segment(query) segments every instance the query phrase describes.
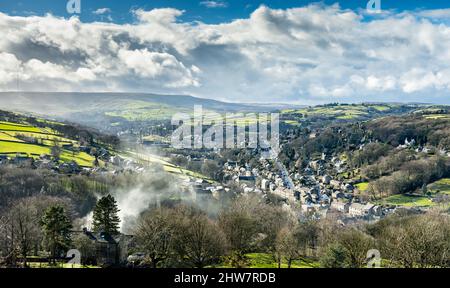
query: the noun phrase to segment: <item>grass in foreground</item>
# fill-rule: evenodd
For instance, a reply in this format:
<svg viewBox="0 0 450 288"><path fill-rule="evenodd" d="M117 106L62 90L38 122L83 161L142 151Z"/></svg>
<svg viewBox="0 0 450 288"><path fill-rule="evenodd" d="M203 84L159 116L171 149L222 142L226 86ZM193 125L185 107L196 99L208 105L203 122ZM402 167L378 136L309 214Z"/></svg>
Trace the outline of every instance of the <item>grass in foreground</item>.
<svg viewBox="0 0 450 288"><path fill-rule="evenodd" d="M250 264L248 268L278 268L278 264L270 254L266 253L250 253L245 255L249 258ZM301 258L303 259L295 260L292 263L291 268L319 268L320 266L319 262L308 258ZM217 266L217 268L233 268L224 262L224 264ZM287 268L287 263L283 260L280 268Z"/></svg>
<svg viewBox="0 0 450 288"><path fill-rule="evenodd" d="M56 269L75 268L99 268L101 267L90 265L72 264L59 262L56 265L50 264L47 262L31 262L27 265L31 268L52 268Z"/></svg>

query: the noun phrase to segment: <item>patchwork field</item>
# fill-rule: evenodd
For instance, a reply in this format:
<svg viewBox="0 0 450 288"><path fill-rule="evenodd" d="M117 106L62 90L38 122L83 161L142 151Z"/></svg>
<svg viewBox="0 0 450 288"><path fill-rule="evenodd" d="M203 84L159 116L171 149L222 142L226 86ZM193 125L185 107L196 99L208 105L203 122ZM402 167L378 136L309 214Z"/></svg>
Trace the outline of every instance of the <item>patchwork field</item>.
<svg viewBox="0 0 450 288"><path fill-rule="evenodd" d="M351 104L345 105L341 104L325 105L296 109L285 109L280 111L281 115L281 120L286 124L293 126L298 126L303 120L314 118L330 120L340 120L344 121L357 120L367 120L376 117L381 117L394 114L407 112L413 110L413 108L394 104L366 104Z"/></svg>
<svg viewBox="0 0 450 288"><path fill-rule="evenodd" d="M290 114L295 113L304 115L309 116L333 116L339 119L351 119L358 118L362 116L368 116L372 112L386 112L394 108L393 106L389 105L336 105L332 106L318 106L310 108L305 108L296 110L290 109L280 111L285 114L287 113Z"/></svg>
<svg viewBox="0 0 450 288"><path fill-rule="evenodd" d="M79 146L77 141L65 138L58 134L50 128L44 127L35 127L26 123L18 123L4 122L0 122L0 155L6 155L9 157L14 157L18 154L23 155L37 159L41 154L51 155L51 150L53 146L58 145L61 149L60 160L64 162L74 161L79 165L85 167L90 167L93 165L94 157L84 152L76 152L66 149L62 149L63 145L71 144L75 147Z"/></svg>

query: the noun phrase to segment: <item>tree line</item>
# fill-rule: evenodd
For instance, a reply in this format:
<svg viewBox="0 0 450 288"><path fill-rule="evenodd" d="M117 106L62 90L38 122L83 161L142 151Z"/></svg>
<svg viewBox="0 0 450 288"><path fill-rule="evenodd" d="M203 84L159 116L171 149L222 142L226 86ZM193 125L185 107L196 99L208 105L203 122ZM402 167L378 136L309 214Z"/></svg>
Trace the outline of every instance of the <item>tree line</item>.
<svg viewBox="0 0 450 288"><path fill-rule="evenodd" d="M147 256L142 263L143 267L220 267L224 265L234 267L249 267L251 263L248 257L248 253L265 253L271 256L274 262L280 267L284 264L290 267L296 260L308 258L318 262L321 267L336 268L364 268L370 259L367 254L370 249L378 249L381 254L382 265L390 267L448 267L450 263L450 219L448 214L436 211L418 215L396 214L374 224L364 224L341 226L336 219L328 218L319 220L312 218L298 218L298 214L275 205L266 203L257 197L240 196L227 208L221 210L216 217L209 217L199 209L187 206L165 207L149 210L140 217L135 228L135 234L139 250Z"/></svg>
<svg viewBox="0 0 450 288"><path fill-rule="evenodd" d="M55 265L57 260L65 259L66 253L69 249L75 247L80 249L84 252L84 246L80 244L80 240L73 236L75 220L75 213L69 203L59 198L44 196L36 196L18 200L11 207L0 214L0 265L11 267L17 267L20 262L23 267L27 267L27 257L32 256L44 255L51 264ZM120 220L117 214L119 212L116 201L111 195L107 195L98 200L93 210L93 231L109 233L111 235L119 234L119 226ZM83 237L88 241L91 241L87 237Z"/></svg>

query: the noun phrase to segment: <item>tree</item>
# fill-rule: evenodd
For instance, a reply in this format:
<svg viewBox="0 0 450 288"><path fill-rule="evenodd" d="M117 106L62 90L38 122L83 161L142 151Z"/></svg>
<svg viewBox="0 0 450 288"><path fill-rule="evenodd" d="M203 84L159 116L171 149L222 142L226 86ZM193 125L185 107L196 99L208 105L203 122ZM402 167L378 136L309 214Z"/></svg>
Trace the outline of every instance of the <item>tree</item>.
<svg viewBox="0 0 450 288"><path fill-rule="evenodd" d="M443 213L428 212L428 214L389 218L382 220L384 227L380 228L376 235L380 242L381 246L381 252L384 258L391 260L391 262L406 268L421 267L419 268L434 267L445 267L449 264L450 246L450 217Z"/></svg>
<svg viewBox="0 0 450 288"><path fill-rule="evenodd" d="M94 209L93 214L93 223L94 231L99 232L105 232L111 234L119 234L119 227L120 219L118 215L119 210L115 199L110 195L101 198L97 203Z"/></svg>
<svg viewBox="0 0 450 288"><path fill-rule="evenodd" d="M217 162L212 160L207 160L202 164L201 169L202 174L214 179L218 180L219 179L218 174L222 171L221 166L219 166Z"/></svg>
<svg viewBox="0 0 450 288"><path fill-rule="evenodd" d="M12 227L14 237L13 241L16 241L19 247L19 250L23 259L25 268L27 265L27 257L29 253L32 249L34 244L38 241L39 237L39 230L36 207L32 204L32 199L23 199L11 208L10 212L10 219Z"/></svg>
<svg viewBox="0 0 450 288"><path fill-rule="evenodd" d="M300 223L297 227L295 232L295 236L296 236L299 242L299 248L302 248L304 254L307 255L310 250L314 256L318 243L319 229L316 223L312 220L308 220Z"/></svg>
<svg viewBox="0 0 450 288"><path fill-rule="evenodd" d="M225 236L232 251L232 257L231 262L238 266L245 266L246 260L245 254L249 252L254 245L255 240L257 233L257 222L248 211L244 211L233 208L224 212L219 215L219 226L225 234Z"/></svg>
<svg viewBox="0 0 450 288"><path fill-rule="evenodd" d="M346 266L347 258L346 251L341 245L337 243L332 243L334 244L329 245L320 259L320 261L321 267L328 268L345 268Z"/></svg>
<svg viewBox="0 0 450 288"><path fill-rule="evenodd" d="M145 213L139 217L134 233L138 247L142 250L151 261L153 268L158 267L158 264L168 259L172 250L174 240L174 236L176 232L173 223L173 214L166 209L156 209Z"/></svg>
<svg viewBox="0 0 450 288"><path fill-rule="evenodd" d="M422 194L425 195L429 194L428 193L427 183L426 185L425 182L422 186L421 191L422 189Z"/></svg>
<svg viewBox="0 0 450 288"><path fill-rule="evenodd" d="M367 253L370 249L374 248L375 244L372 238L363 232L354 228L349 228L342 231L338 234L338 242L342 247L344 249L347 256L348 262L349 267L354 268L361 268L366 263Z"/></svg>
<svg viewBox="0 0 450 288"><path fill-rule="evenodd" d="M188 218L181 219L181 220L178 224L176 241L175 242L175 249L180 258L187 264L192 267L198 268L202 268L210 264L214 263L215 260L219 259L225 250L225 238L222 232L215 223L210 220L206 215L201 214Z"/></svg>
<svg viewBox="0 0 450 288"><path fill-rule="evenodd" d="M287 262L288 268L291 268L292 261L298 259L300 255L299 254L299 243L298 239L295 234L295 228L291 227L286 227L281 229L278 234L276 240L276 253L280 256L278 260L278 268L282 267L281 266L281 258L284 258Z"/></svg>
<svg viewBox="0 0 450 288"><path fill-rule="evenodd" d="M255 207L251 213L255 216L257 223L258 233L263 236L261 240L257 243L260 248L265 251L269 253L275 252L276 248L276 243L278 234L282 228L284 228L290 221L288 213L281 207L273 205L264 204L259 207Z"/></svg>
<svg viewBox="0 0 450 288"><path fill-rule="evenodd" d="M59 160L60 156L62 152L62 151L61 147L60 147L58 142L54 141L54 143L52 147L51 148L51 154L52 156L55 160Z"/></svg>
<svg viewBox="0 0 450 288"><path fill-rule="evenodd" d="M70 219L67 216L64 208L60 205L56 205L50 207L46 209L40 223L43 229L45 240L47 246L50 250L53 263L56 263L56 256L67 249L71 242L71 238L70 238L72 226Z"/></svg>
<svg viewBox="0 0 450 288"><path fill-rule="evenodd" d="M94 241L92 240L83 233L84 234L79 234L74 237L73 242L74 247L80 252L81 258L81 264L85 265L89 264L93 264L95 263L96 249Z"/></svg>

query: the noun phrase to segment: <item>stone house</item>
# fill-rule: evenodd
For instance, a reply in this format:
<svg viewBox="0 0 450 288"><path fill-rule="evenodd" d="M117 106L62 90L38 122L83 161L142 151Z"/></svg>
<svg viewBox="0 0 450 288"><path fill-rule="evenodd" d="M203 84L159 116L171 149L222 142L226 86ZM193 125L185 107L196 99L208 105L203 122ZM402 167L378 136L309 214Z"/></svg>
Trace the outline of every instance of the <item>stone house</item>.
<svg viewBox="0 0 450 288"><path fill-rule="evenodd" d="M74 233L80 233L88 238L94 245L94 249L86 255L82 256L86 262L101 266L117 266L126 264L126 260L130 253L130 250L135 244L133 240L133 236L119 233L114 235L104 232L92 232L84 228L83 231Z"/></svg>

